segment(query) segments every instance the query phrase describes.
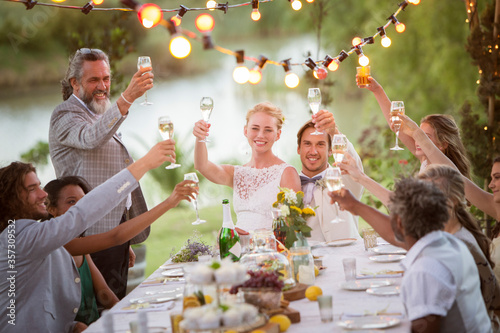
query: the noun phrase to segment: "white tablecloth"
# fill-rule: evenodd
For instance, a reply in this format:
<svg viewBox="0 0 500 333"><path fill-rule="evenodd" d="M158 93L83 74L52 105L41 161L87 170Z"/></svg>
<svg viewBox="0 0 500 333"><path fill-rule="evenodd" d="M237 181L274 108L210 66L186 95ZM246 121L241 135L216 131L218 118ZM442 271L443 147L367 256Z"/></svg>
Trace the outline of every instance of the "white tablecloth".
<svg viewBox="0 0 500 333"><path fill-rule="evenodd" d="M304 299L291 302L290 307L299 311L301 315L301 322L290 326L287 332L291 333L300 332L344 332L337 324L342 314L346 315L367 313L373 313L384 310L388 313L402 313L401 324L392 328L385 328L386 332L411 332L410 323L406 318L404 306L398 296L378 296L370 295L363 291L346 291L339 287L344 280L342 258L355 257L357 262L357 272L367 271L375 273L384 270L400 271L402 267L397 263L382 263L374 262L368 258L376 254L365 251L362 240L358 241L351 245L340 247L321 247L312 249L314 255L323 256L323 265L327 268L319 273L315 284L322 288L324 295L333 295L333 303L334 321L330 323L321 323L319 315L318 303ZM178 288L182 289L183 283L169 283L164 285L140 285L109 311L113 318L115 332L126 332L129 328L129 323L137 319L137 312L124 313L122 309L130 305L130 299L145 296L147 292L159 291ZM171 310L164 310L171 303L165 303L164 308L147 312L149 326L158 326L170 328L170 312L181 312L183 303L180 299ZM104 332L102 317L90 326L85 332L91 333ZM146 281L160 276L163 269L158 268ZM389 278L400 285L401 277Z"/></svg>

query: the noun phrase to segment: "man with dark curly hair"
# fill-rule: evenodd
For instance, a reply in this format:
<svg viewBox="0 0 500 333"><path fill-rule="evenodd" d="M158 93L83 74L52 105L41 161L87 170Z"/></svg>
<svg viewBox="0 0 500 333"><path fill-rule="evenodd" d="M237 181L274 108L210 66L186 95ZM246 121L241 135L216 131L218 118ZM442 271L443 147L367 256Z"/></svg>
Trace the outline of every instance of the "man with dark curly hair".
<svg viewBox="0 0 500 333"><path fill-rule="evenodd" d="M482 299L477 268L473 258L465 244L452 235L442 231L444 224L448 221L450 208L446 197L434 184L412 178L405 178L396 183L395 189L390 199L390 217L358 201L347 190L342 189L339 194L331 192L332 201L338 202L342 208L362 217L377 230L383 238L395 245L400 246L409 251L401 263L405 270L401 286L401 296L411 322L413 332L492 332L492 326L483 301L477 301Z"/></svg>

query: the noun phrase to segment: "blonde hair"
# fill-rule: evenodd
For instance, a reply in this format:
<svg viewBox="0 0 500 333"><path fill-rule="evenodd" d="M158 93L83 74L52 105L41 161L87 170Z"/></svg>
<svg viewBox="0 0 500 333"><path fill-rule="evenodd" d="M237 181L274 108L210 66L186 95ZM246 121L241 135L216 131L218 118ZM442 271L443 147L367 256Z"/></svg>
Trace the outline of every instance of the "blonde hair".
<svg viewBox="0 0 500 333"><path fill-rule="evenodd" d="M457 167L462 175L470 179L470 162L460 136L460 131L452 116L451 115L437 114L433 114L425 117L421 120L421 123L426 123L434 129L436 136L436 138L440 144L446 143L447 145L443 152Z"/></svg>
<svg viewBox="0 0 500 333"><path fill-rule="evenodd" d="M253 107L253 108L249 109L246 116L246 125L248 125L249 120L251 116L259 112L263 112L273 117L277 120L276 123L278 130L281 130L282 126L283 126L284 118L282 110L280 108L269 102L262 102Z"/></svg>

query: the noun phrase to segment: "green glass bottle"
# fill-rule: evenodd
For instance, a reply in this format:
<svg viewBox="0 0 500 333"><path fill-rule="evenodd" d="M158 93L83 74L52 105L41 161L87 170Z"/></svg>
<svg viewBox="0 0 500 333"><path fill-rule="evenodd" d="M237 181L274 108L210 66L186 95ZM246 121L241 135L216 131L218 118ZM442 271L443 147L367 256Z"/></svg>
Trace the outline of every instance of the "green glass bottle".
<svg viewBox="0 0 500 333"><path fill-rule="evenodd" d="M239 261L241 254L241 247L239 235L235 229L235 226L232 220L230 207L228 198L222 201L223 209L223 221L222 228L219 235L219 247L221 260L226 257L230 257L234 261Z"/></svg>

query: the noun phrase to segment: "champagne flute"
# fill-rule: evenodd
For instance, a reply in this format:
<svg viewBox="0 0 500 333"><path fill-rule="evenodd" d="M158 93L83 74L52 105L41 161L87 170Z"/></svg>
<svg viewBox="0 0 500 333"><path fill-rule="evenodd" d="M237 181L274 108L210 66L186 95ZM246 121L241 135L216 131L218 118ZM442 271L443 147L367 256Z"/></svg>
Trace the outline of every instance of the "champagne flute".
<svg viewBox="0 0 500 333"><path fill-rule="evenodd" d="M209 122L212 111L214 103L213 104L213 99L210 97L202 97L201 101L200 102L200 107L203 119L206 123L210 123ZM211 142L211 140L210 140L206 137L205 139L201 140L198 141L200 142Z"/></svg>
<svg viewBox="0 0 500 333"><path fill-rule="evenodd" d="M399 131L401 126L402 121L401 120L400 115L404 115L404 110L405 110L403 101L392 101L391 104L390 118L394 128L396 131L396 142L394 147L390 148L390 150L404 150L404 148L399 147L398 142Z"/></svg>
<svg viewBox="0 0 500 333"><path fill-rule="evenodd" d="M343 161L344 156L345 152L347 149L347 139L345 135L341 134L335 134L332 141L333 157L334 157L335 165L337 165Z"/></svg>
<svg viewBox="0 0 500 333"><path fill-rule="evenodd" d="M173 138L174 134L174 127L173 123L170 118L171 117L166 116L162 116L158 118L158 126L159 132L163 140L168 140ZM181 166L180 164L172 163L171 164L165 167L165 169L173 169Z"/></svg>
<svg viewBox="0 0 500 333"><path fill-rule="evenodd" d="M152 65L151 60L149 56L139 56L138 58L138 62L137 66L139 71L141 68L142 67L152 67ZM150 105L154 104L152 102L148 102L147 97L147 90L145 93L145 101L140 104L143 105Z"/></svg>
<svg viewBox="0 0 500 333"><path fill-rule="evenodd" d="M199 190L199 181L196 173L192 172L194 173L190 173L184 174L184 180L190 180L196 182L195 184L191 184L188 186L192 186ZM193 194L195 197L195 199L192 201L196 212L196 217L197 217L196 221L192 222L192 225L198 225L204 223L206 223L206 220L201 220L199 217L198 207L197 203L197 199L196 199L197 196L194 192Z"/></svg>
<svg viewBox="0 0 500 333"><path fill-rule="evenodd" d="M327 169L324 177L326 181L326 185L328 190L332 192L334 192L338 191L342 188L341 169L337 167L332 167L334 168L329 168ZM337 202L335 202L336 217L331 221L329 222L334 223L338 223L343 221L343 220L339 218L339 208Z"/></svg>
<svg viewBox="0 0 500 333"><path fill-rule="evenodd" d="M319 88L309 88L308 93L308 102L311 110L313 114L316 114L319 110L319 109L321 102L321 93ZM315 135L319 135L323 134L323 133L316 130L310 134Z"/></svg>

